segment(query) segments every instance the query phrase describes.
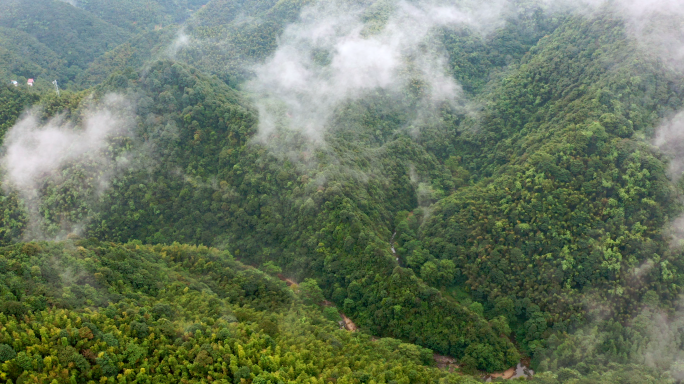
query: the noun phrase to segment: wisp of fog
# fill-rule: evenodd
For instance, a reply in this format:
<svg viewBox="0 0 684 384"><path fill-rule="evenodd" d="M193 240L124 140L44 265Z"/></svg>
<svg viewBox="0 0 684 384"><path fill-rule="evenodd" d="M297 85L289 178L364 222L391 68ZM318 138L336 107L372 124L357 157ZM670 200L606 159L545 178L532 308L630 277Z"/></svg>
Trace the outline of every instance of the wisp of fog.
<svg viewBox="0 0 684 384"><path fill-rule="evenodd" d="M75 126L60 116L41 123L38 111L29 112L6 133L3 145L3 154L0 160L3 171L3 187L7 191L16 191L25 203L30 219L28 237L45 238L39 229L41 219L37 209L40 204L40 187L47 180L59 180L62 169L80 164L86 166L88 177L96 192L101 192L106 186L116 159L112 159L104 153L109 144L109 139L117 135L127 135L130 124L130 106L124 97L112 94L105 97L99 104L86 111L81 126Z"/></svg>
<svg viewBox="0 0 684 384"><path fill-rule="evenodd" d="M466 27L484 34L500 25L501 15L507 8L505 0L476 5L464 3L460 6L437 2L408 3L403 1L386 7L372 23L367 18L378 10L345 5L335 2L318 4L302 11L299 21L287 27L280 38L277 50L267 61L255 68L256 77L245 87L254 94L260 117L259 136L264 142L280 126L297 130L314 142L322 142L331 116L342 103L360 98L370 91L382 89L391 92L400 92L409 79L408 72L413 71L428 85L430 99L435 102L456 99L461 96L461 88L451 76L447 75L444 58L438 49L427 47L426 37L437 27Z"/></svg>

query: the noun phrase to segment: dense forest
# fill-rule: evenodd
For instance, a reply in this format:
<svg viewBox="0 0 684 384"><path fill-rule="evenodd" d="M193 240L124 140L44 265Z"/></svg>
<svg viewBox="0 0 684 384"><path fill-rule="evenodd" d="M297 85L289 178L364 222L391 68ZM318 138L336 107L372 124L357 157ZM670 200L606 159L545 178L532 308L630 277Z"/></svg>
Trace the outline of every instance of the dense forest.
<svg viewBox="0 0 684 384"><path fill-rule="evenodd" d="M684 379L684 345L680 301L684 284L684 251L681 233L682 196L679 112L684 101L684 72L661 48L681 49L674 34L660 35L655 25L666 24L675 34L684 31L684 11L666 2L653 2L635 17L635 2L613 1L576 9L571 3L513 0L484 5L466 1L316 0L72 0L8 0L0 3L0 211L0 379L14 383L296 383L464 383L507 380L518 366L520 380L544 383L677 383Z"/></svg>

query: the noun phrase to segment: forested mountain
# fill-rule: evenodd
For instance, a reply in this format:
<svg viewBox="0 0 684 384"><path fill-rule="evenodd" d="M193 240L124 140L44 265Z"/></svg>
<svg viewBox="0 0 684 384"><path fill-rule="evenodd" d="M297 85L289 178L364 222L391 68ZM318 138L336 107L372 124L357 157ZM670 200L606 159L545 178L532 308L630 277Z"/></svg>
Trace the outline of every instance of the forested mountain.
<svg viewBox="0 0 684 384"><path fill-rule="evenodd" d="M123 1L10 1L0 3L0 75L22 83L0 87L0 133L3 137L0 244L0 376L13 382L217 382L467 383L525 362L537 373L528 380L544 383L675 383L684 378L679 299L684 281L681 243L680 116L684 92L682 70L644 40L645 29L636 28L631 2L613 2L582 11L530 1L509 1L488 5L440 1ZM454 357L454 364L437 367L432 353ZM337 330L343 313L360 331ZM55 78L65 85L58 95L47 80ZM28 78L43 79L32 88L24 84Z"/></svg>
<svg viewBox="0 0 684 384"><path fill-rule="evenodd" d="M288 23L296 20L302 7L310 3L306 1L253 1L225 0L209 2L195 13L180 29L173 26L161 31L147 33L133 39L129 45L124 44L94 63L87 71L98 73L96 79L101 82L114 72L123 70L127 67L138 68L143 62L169 56L175 60L191 64L208 74L215 74L231 86L236 86L249 77L253 65L264 59L275 50L277 37Z"/></svg>
<svg viewBox="0 0 684 384"><path fill-rule="evenodd" d="M32 39L21 35L14 37L7 36L8 44L2 46L25 59L34 60L32 56L26 57L26 53L45 47L53 52L54 59L44 54L33 54L37 63L48 61L43 67L57 72L58 79L65 83L71 80L93 60L107 51L116 47L130 36L129 32L108 23L90 14L61 1L53 0L38 0L34 1L8 0L0 4L0 26L30 35ZM14 75L29 76L25 71ZM42 73L34 73L31 77L36 77Z"/></svg>
<svg viewBox="0 0 684 384"><path fill-rule="evenodd" d="M48 79L66 79L68 75L69 71L66 61L47 46L39 41L35 37L16 29L4 28L0 28L0 38L2 42L2 51L1 51L3 66L0 70L4 79L11 79L26 84L29 78Z"/></svg>
<svg viewBox="0 0 684 384"><path fill-rule="evenodd" d="M208 0L123 0L114 2L103 0L74 0L75 5L110 23L127 30L133 30L139 32L152 29L157 29L167 25L181 23L191 16L193 12L206 4Z"/></svg>
<svg viewBox="0 0 684 384"><path fill-rule="evenodd" d="M179 245L151 247L137 244L111 245L88 241L63 243L27 243L3 249L2 322L0 333L0 357L3 361L3 380L19 377L18 381L52 381L62 382L98 380L117 377L127 382L175 382L208 380L223 382L239 382L246 379L255 382L318 382L318 377L350 383L372 377L387 380L411 378L415 382L472 382L424 364L432 359L431 351L393 339L372 340L368 335L340 330L336 322L340 318L336 311L322 310L310 303L322 295L315 281L302 283L297 295L280 280L234 260L230 254L209 248ZM41 350L56 352L52 357L42 358ZM92 306L102 307L94 312Z"/></svg>

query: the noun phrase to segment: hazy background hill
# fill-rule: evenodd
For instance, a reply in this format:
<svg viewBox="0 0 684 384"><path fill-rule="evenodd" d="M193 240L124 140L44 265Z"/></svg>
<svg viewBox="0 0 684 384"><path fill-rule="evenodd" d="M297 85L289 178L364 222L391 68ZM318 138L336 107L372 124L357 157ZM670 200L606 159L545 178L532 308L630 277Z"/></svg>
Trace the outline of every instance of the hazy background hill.
<svg viewBox="0 0 684 384"><path fill-rule="evenodd" d="M5 34L3 38L7 39L6 48L16 55L30 62L34 60L45 70L52 70L44 75L56 75L59 80L66 84L71 81L97 57L114 48L130 37L130 32L110 24L87 12L81 10L61 1L45 0L31 1L9 0L0 5L0 26L15 30L14 36ZM16 75L38 77L41 73L28 74L25 69L23 73L10 73ZM32 53L40 49L49 49L53 54ZM21 31L29 36L20 35Z"/></svg>
<svg viewBox="0 0 684 384"><path fill-rule="evenodd" d="M85 10L107 22L130 31L141 32L154 29L158 29L173 24L179 24L185 21L196 11L208 2L207 0L162 0L158 1L146 0L126 0L113 2L102 0L77 0L73 1L76 6Z"/></svg>

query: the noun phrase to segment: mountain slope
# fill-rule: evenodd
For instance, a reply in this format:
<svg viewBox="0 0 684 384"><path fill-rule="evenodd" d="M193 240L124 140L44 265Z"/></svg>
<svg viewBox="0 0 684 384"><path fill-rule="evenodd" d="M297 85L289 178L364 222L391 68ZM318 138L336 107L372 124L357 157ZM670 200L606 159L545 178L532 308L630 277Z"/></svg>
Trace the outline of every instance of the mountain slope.
<svg viewBox="0 0 684 384"><path fill-rule="evenodd" d="M622 18L606 9L585 15L547 14L525 2L501 28L485 36L470 28L434 29L424 41L441 54L439 70L459 81L456 101L426 103L429 85L409 69L395 89L373 88L336 100L314 142L287 100L264 107L263 95L235 90L252 76L253 64L266 61L287 37L278 38L309 1L212 1L198 11L183 31L173 27L138 35L88 63L76 80L94 89L41 98L35 125L85 132L94 110L113 108L123 128L96 148L37 175L28 189L4 184L0 235L5 246L26 238L59 238L73 232L162 255L170 249L139 244L189 243L216 246L244 261L294 280L312 279L302 285L341 308L366 333L405 340L457 358L464 372L502 370L515 365L523 354L533 358L534 368L555 372L537 376L537 382L672 382L680 372L679 322L675 304L684 282L682 250L669 240L668 225L681 211L681 187L668 178L668 157L650 143L654 129L682 107L682 77L632 38ZM237 269L223 252L204 270L210 278L192 277L216 292L235 298L230 308L260 305L259 311L296 304L287 290L264 277L268 297L251 297L243 282L221 288L221 268ZM107 281L108 291L127 284L123 277L138 274L126 296L130 300L155 290L144 281L172 284L161 275L149 277L142 271L167 267L142 263ZM360 42L381 30L393 7L383 2L368 2ZM9 87L3 94L25 98L9 106L0 124L11 125L23 106L36 102L37 96ZM19 315L42 309L12 293L4 298ZM657 351L659 321L667 335L668 358L650 359ZM101 296L78 293L72 303L116 301L103 291ZM313 51L312 66L335 73L324 52ZM376 368L367 376L343 372L351 382L389 376ZM425 358L426 350L405 346L413 357ZM317 376L294 365L295 377ZM270 132L259 131L260 120L276 127ZM161 339L160 349L184 353ZM141 368L123 356L117 360L133 369ZM222 379L235 379L237 371L227 368ZM220 313L198 310L214 320ZM68 307L68 301L54 300L56 307ZM294 360L311 362L305 353ZM343 86L330 88L348 96ZM78 242L86 249L99 243ZM124 100L118 108L107 100Z"/></svg>
<svg viewBox="0 0 684 384"><path fill-rule="evenodd" d="M274 259L288 272L297 271L300 277L317 276L323 284L328 295L364 327L377 334L410 340L440 352L466 358L468 367L490 370L504 369L517 361L518 355L511 342L500 334L506 330L505 323L489 323L476 313L426 286L409 271L399 268L383 238L390 236L388 228L378 227L376 223L392 219L392 210L416 204L407 174L410 164L421 172L440 167L432 158L405 137L392 140L368 155L366 162L378 163L383 168L359 168L358 148L340 138L328 154L321 154L321 170L298 170L296 164L276 158L263 147L248 143L254 133L256 119L253 111L237 92L204 76L196 70L168 61L159 61L140 74L116 75L96 90L97 98L113 91L128 95L136 106L139 121L133 141L126 139L112 145L105 156L121 157L129 151L132 164L123 172L107 169L97 170L98 174L112 173L111 187L96 199L85 199L99 184L98 178L83 178L91 164L65 166L56 171L59 177L48 179L38 189L41 217L32 227L38 226L50 237L84 224L90 233L100 238L115 240L142 238L151 243L169 243L179 240L228 245L240 257L259 264ZM336 170L341 166L358 168L358 172L377 172L376 180L360 181ZM30 215L24 217L25 222L37 219ZM318 181L323 177L328 179L322 185ZM73 117L81 113L71 110Z"/></svg>
<svg viewBox="0 0 684 384"><path fill-rule="evenodd" d="M93 61L86 69L77 76L76 81L79 85L86 88L95 86L104 82L113 74L119 72L123 72L129 69L135 69L144 67L147 62L154 58L160 58L172 56L173 52L170 46L174 40L178 35L178 31L176 27L168 27L157 31L151 31L138 34L115 48L107 52Z"/></svg>
<svg viewBox="0 0 684 384"><path fill-rule="evenodd" d="M84 69L97 57L125 41L131 35L124 30L107 23L84 11L62 1L48 0L8 0L0 4L0 27L17 30L30 35L39 42L53 51L62 62L51 62L52 66L65 66L70 69L66 74L67 80L73 80L79 71Z"/></svg>
<svg viewBox="0 0 684 384"><path fill-rule="evenodd" d="M67 82L70 71L64 59L45 45L41 43L34 37L16 29L0 28L0 60L3 64L0 70L0 77L4 79L4 83L9 84L11 80L19 81L23 86L29 78L36 78L40 80L37 86L44 86L56 79L62 82Z"/></svg>
<svg viewBox="0 0 684 384"><path fill-rule="evenodd" d="M418 234L412 233L404 242L417 236L430 254L439 259L452 260L463 273L463 283L477 299L496 312L502 303L513 303L518 317L526 321L522 331L529 341L542 338L553 330L571 329L584 311L582 302L590 298L612 306L618 315L635 310L641 296L652 289L663 297L673 297L678 290L666 276L673 263L679 269L678 256L671 253L661 231L677 210L675 191L667 177L665 159L642 137L650 135L657 118L681 106L682 98L680 81L663 68L634 53L620 23L609 14L590 20L573 20L542 41L492 95L492 105L484 113L479 130L474 133L464 132L456 146L463 167L482 180L475 185L461 190L437 204ZM427 261L423 253L407 249L405 255L408 264L418 271ZM645 263L653 263L653 267L636 282L633 271Z"/></svg>
<svg viewBox="0 0 684 384"><path fill-rule="evenodd" d="M76 5L103 20L124 29L139 32L151 30L163 26L181 23L190 17L192 13L204 5L209 0L184 0L180 1L162 0L121 0L114 2L103 0L78 0Z"/></svg>
<svg viewBox="0 0 684 384"><path fill-rule="evenodd" d="M208 380L219 382L270 382L316 383L331 379L347 383L370 378L421 383L443 382L476 383L427 366L432 360L431 352L391 339L371 341L369 337L339 329L334 319L339 317L335 310L322 311L319 307L304 304L312 290L305 290L305 283L297 294L282 282L234 260L228 253L209 248L179 245L151 247L134 244L119 245L80 240L75 242L18 244L0 250L0 378L7 382L48 381L85 383L91 381L178 382Z"/></svg>

